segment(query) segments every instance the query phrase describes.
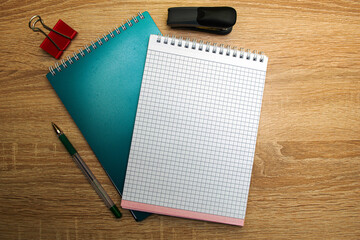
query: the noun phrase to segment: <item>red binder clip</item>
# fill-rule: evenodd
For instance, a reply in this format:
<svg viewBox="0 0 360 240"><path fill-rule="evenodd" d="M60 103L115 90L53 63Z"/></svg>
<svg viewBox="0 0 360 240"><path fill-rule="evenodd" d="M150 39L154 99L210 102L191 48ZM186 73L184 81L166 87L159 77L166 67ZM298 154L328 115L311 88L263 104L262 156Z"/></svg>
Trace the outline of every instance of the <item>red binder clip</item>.
<svg viewBox="0 0 360 240"><path fill-rule="evenodd" d="M46 36L40 47L41 48L57 59L59 59L63 52L68 46L73 38L76 36L77 32L60 19L55 25L52 29L45 25L43 21L39 15L35 15L30 19L29 23L29 27L35 32L40 32ZM39 28L35 26L37 22L40 22L44 28L50 31L49 34L47 34Z"/></svg>

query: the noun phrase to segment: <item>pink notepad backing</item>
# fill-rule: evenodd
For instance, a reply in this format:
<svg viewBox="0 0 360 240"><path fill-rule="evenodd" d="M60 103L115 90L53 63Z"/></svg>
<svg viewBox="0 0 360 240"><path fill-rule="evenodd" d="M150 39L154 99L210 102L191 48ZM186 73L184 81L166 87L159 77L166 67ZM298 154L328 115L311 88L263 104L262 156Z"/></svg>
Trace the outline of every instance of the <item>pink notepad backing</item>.
<svg viewBox="0 0 360 240"><path fill-rule="evenodd" d="M184 210L166 207L159 206L148 204L141 203L125 200L121 200L121 207L125 209L129 209L134 210L148 212L179 217L188 218L207 221L216 222L240 226L244 226L244 219L233 218L210 214L203 213Z"/></svg>

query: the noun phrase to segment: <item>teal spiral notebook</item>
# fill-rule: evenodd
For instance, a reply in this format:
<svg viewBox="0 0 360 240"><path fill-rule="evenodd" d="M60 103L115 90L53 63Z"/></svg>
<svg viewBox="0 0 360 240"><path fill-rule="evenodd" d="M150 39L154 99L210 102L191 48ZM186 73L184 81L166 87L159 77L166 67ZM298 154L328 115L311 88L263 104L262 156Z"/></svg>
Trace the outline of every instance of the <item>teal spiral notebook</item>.
<svg viewBox="0 0 360 240"><path fill-rule="evenodd" d="M148 12L144 12L128 21L124 24L81 49L70 57L62 60L53 67L49 67L50 71L46 76L90 146L119 193L122 194L136 112L150 34L161 34ZM151 214L137 211L131 211L136 221L140 221Z"/></svg>

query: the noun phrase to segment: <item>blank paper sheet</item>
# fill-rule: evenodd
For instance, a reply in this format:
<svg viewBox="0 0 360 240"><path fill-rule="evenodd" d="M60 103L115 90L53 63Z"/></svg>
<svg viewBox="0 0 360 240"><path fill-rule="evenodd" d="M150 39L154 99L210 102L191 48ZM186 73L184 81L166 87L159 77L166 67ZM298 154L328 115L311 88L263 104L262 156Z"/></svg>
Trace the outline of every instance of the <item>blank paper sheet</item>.
<svg viewBox="0 0 360 240"><path fill-rule="evenodd" d="M131 147L125 182L122 204L124 208L199 219L242 225L245 215L251 176L266 72L267 58L263 56L261 61L258 55L183 40L152 35L150 38Z"/></svg>

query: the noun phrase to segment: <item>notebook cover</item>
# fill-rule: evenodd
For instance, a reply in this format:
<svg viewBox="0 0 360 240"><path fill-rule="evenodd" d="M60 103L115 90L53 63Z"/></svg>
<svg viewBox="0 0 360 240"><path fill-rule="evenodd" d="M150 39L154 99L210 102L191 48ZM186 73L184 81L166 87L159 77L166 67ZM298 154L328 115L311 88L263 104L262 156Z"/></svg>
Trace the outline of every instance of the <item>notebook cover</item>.
<svg viewBox="0 0 360 240"><path fill-rule="evenodd" d="M64 67L60 64L61 71L59 72L55 69L56 74L54 76L49 72L46 76L90 146L119 193L122 194L133 129L147 49L150 34L161 34L148 12L143 12L144 20L137 16L138 24L131 20L132 26L125 25L127 29L119 28L120 34L113 30L114 38L107 34L108 42L101 39L104 44L100 45L96 40L96 49L89 47L92 51L89 53L84 50L84 57L77 53L79 60L72 58L73 64L66 62L68 67ZM140 221L151 214L135 211L131 211L136 221Z"/></svg>

